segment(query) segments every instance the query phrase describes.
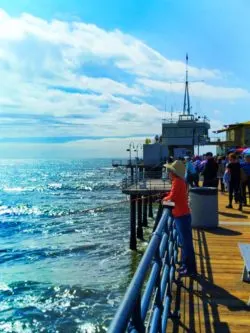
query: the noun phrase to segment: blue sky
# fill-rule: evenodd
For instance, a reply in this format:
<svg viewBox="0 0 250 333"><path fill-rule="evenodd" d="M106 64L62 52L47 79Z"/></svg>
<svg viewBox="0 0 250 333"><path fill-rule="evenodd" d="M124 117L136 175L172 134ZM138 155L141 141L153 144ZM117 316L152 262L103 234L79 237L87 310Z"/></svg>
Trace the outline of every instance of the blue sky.
<svg viewBox="0 0 250 333"><path fill-rule="evenodd" d="M12 1L0 0L0 157L108 157L125 156L129 142L142 143L144 139L161 133L161 120L170 116L171 106L176 116L182 107L185 53L189 52L191 101L194 111L210 117L212 129L216 129L228 123L249 120L250 89L249 85L250 69L249 63L250 53L248 33L250 29L248 14L250 10L250 2L246 0L201 1L197 0L182 1L172 0L80 0L65 1L61 0L18 0Z"/></svg>

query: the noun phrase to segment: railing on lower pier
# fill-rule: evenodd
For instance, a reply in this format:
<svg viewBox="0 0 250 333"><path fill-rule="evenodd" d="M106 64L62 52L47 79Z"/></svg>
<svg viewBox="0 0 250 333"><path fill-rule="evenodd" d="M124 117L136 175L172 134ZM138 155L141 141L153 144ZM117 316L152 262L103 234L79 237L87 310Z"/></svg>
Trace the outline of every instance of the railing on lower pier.
<svg viewBox="0 0 250 333"><path fill-rule="evenodd" d="M112 166L115 167L132 167L132 166L134 167L139 166L142 162L143 164L143 160L141 159L133 158L135 159L113 159L112 162Z"/></svg>
<svg viewBox="0 0 250 333"><path fill-rule="evenodd" d="M159 190L169 190L169 180L167 177L159 179L152 178L152 179L143 178L139 177L135 178L129 177L127 177L123 179L121 185L122 189L127 189L132 186L136 189Z"/></svg>
<svg viewBox="0 0 250 333"><path fill-rule="evenodd" d="M170 211L164 208L161 218L146 250L135 274L129 286L122 302L112 322L108 332L113 333L121 333L126 331L131 333L142 332L166 332L167 324L171 314L172 286L175 275L175 270L178 254L178 243L177 234Z"/></svg>

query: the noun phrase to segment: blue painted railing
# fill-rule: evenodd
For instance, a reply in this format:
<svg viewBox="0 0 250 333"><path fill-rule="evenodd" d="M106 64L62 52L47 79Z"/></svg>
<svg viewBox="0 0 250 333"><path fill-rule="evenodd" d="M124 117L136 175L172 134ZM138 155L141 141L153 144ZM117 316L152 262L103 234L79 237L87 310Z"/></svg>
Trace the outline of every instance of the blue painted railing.
<svg viewBox="0 0 250 333"><path fill-rule="evenodd" d="M151 333L156 332L166 332L167 324L171 314L172 289L175 273L175 267L177 262L178 252L178 245L177 234L170 211L164 207L161 218L156 229L144 254L136 272L129 286L122 302L112 322L108 332L113 333L131 332L129 333L143 332L147 331Z"/></svg>

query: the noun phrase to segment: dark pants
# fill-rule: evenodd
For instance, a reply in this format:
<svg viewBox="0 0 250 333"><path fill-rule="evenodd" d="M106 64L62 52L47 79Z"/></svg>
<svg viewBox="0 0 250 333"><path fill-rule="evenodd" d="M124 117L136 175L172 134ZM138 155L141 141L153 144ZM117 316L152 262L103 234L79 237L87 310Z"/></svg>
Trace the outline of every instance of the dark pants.
<svg viewBox="0 0 250 333"><path fill-rule="evenodd" d="M232 205L233 198L234 198L236 203L242 204L242 198L240 182L238 181L230 181L229 184L229 204Z"/></svg>
<svg viewBox="0 0 250 333"><path fill-rule="evenodd" d="M197 173L193 173L195 174L188 173L186 181L187 181L188 185L192 186L190 187L195 187L193 186L198 187L199 185L199 174Z"/></svg>
<svg viewBox="0 0 250 333"><path fill-rule="evenodd" d="M175 218L175 223L180 243L182 246L182 254L181 258L182 264L189 272L196 272L196 265L195 256L192 238L191 218L190 214Z"/></svg>
<svg viewBox="0 0 250 333"><path fill-rule="evenodd" d="M223 180L223 178L218 178L218 187L220 184L221 188L221 192L224 192L225 190L225 186Z"/></svg>
<svg viewBox="0 0 250 333"><path fill-rule="evenodd" d="M218 187L218 180L217 178L211 179L205 179L204 177L203 186L204 187Z"/></svg>
<svg viewBox="0 0 250 333"><path fill-rule="evenodd" d="M243 203L246 204L247 204L247 190L248 188L248 193L249 201L250 203L250 177L249 175L247 181L245 181L242 185L242 189Z"/></svg>

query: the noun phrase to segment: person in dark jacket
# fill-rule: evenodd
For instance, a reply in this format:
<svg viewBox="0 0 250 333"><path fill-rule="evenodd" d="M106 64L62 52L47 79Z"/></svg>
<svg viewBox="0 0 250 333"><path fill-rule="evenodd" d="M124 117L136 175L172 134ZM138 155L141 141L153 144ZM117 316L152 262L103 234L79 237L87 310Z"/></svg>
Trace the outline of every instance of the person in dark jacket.
<svg viewBox="0 0 250 333"><path fill-rule="evenodd" d="M218 185L217 175L218 169L218 165L216 161L214 160L213 155L211 152L207 152L205 156L206 156L206 162L203 169L202 174L204 178L203 185L205 187L217 187Z"/></svg>
<svg viewBox="0 0 250 333"><path fill-rule="evenodd" d="M242 204L241 183L241 166L238 160L236 155L234 153L230 153L232 154L229 154L229 162L227 166L227 170L228 170L230 174L229 189L229 205L225 207L228 208L233 208L232 204L233 198L234 197L236 203L239 203L239 210L242 210Z"/></svg>
<svg viewBox="0 0 250 333"><path fill-rule="evenodd" d="M225 187L223 179L225 172L226 168L225 161L224 163L225 158L223 157L219 157L218 160L218 170L217 174L218 182L218 187L220 183L221 188L221 192L225 192Z"/></svg>

